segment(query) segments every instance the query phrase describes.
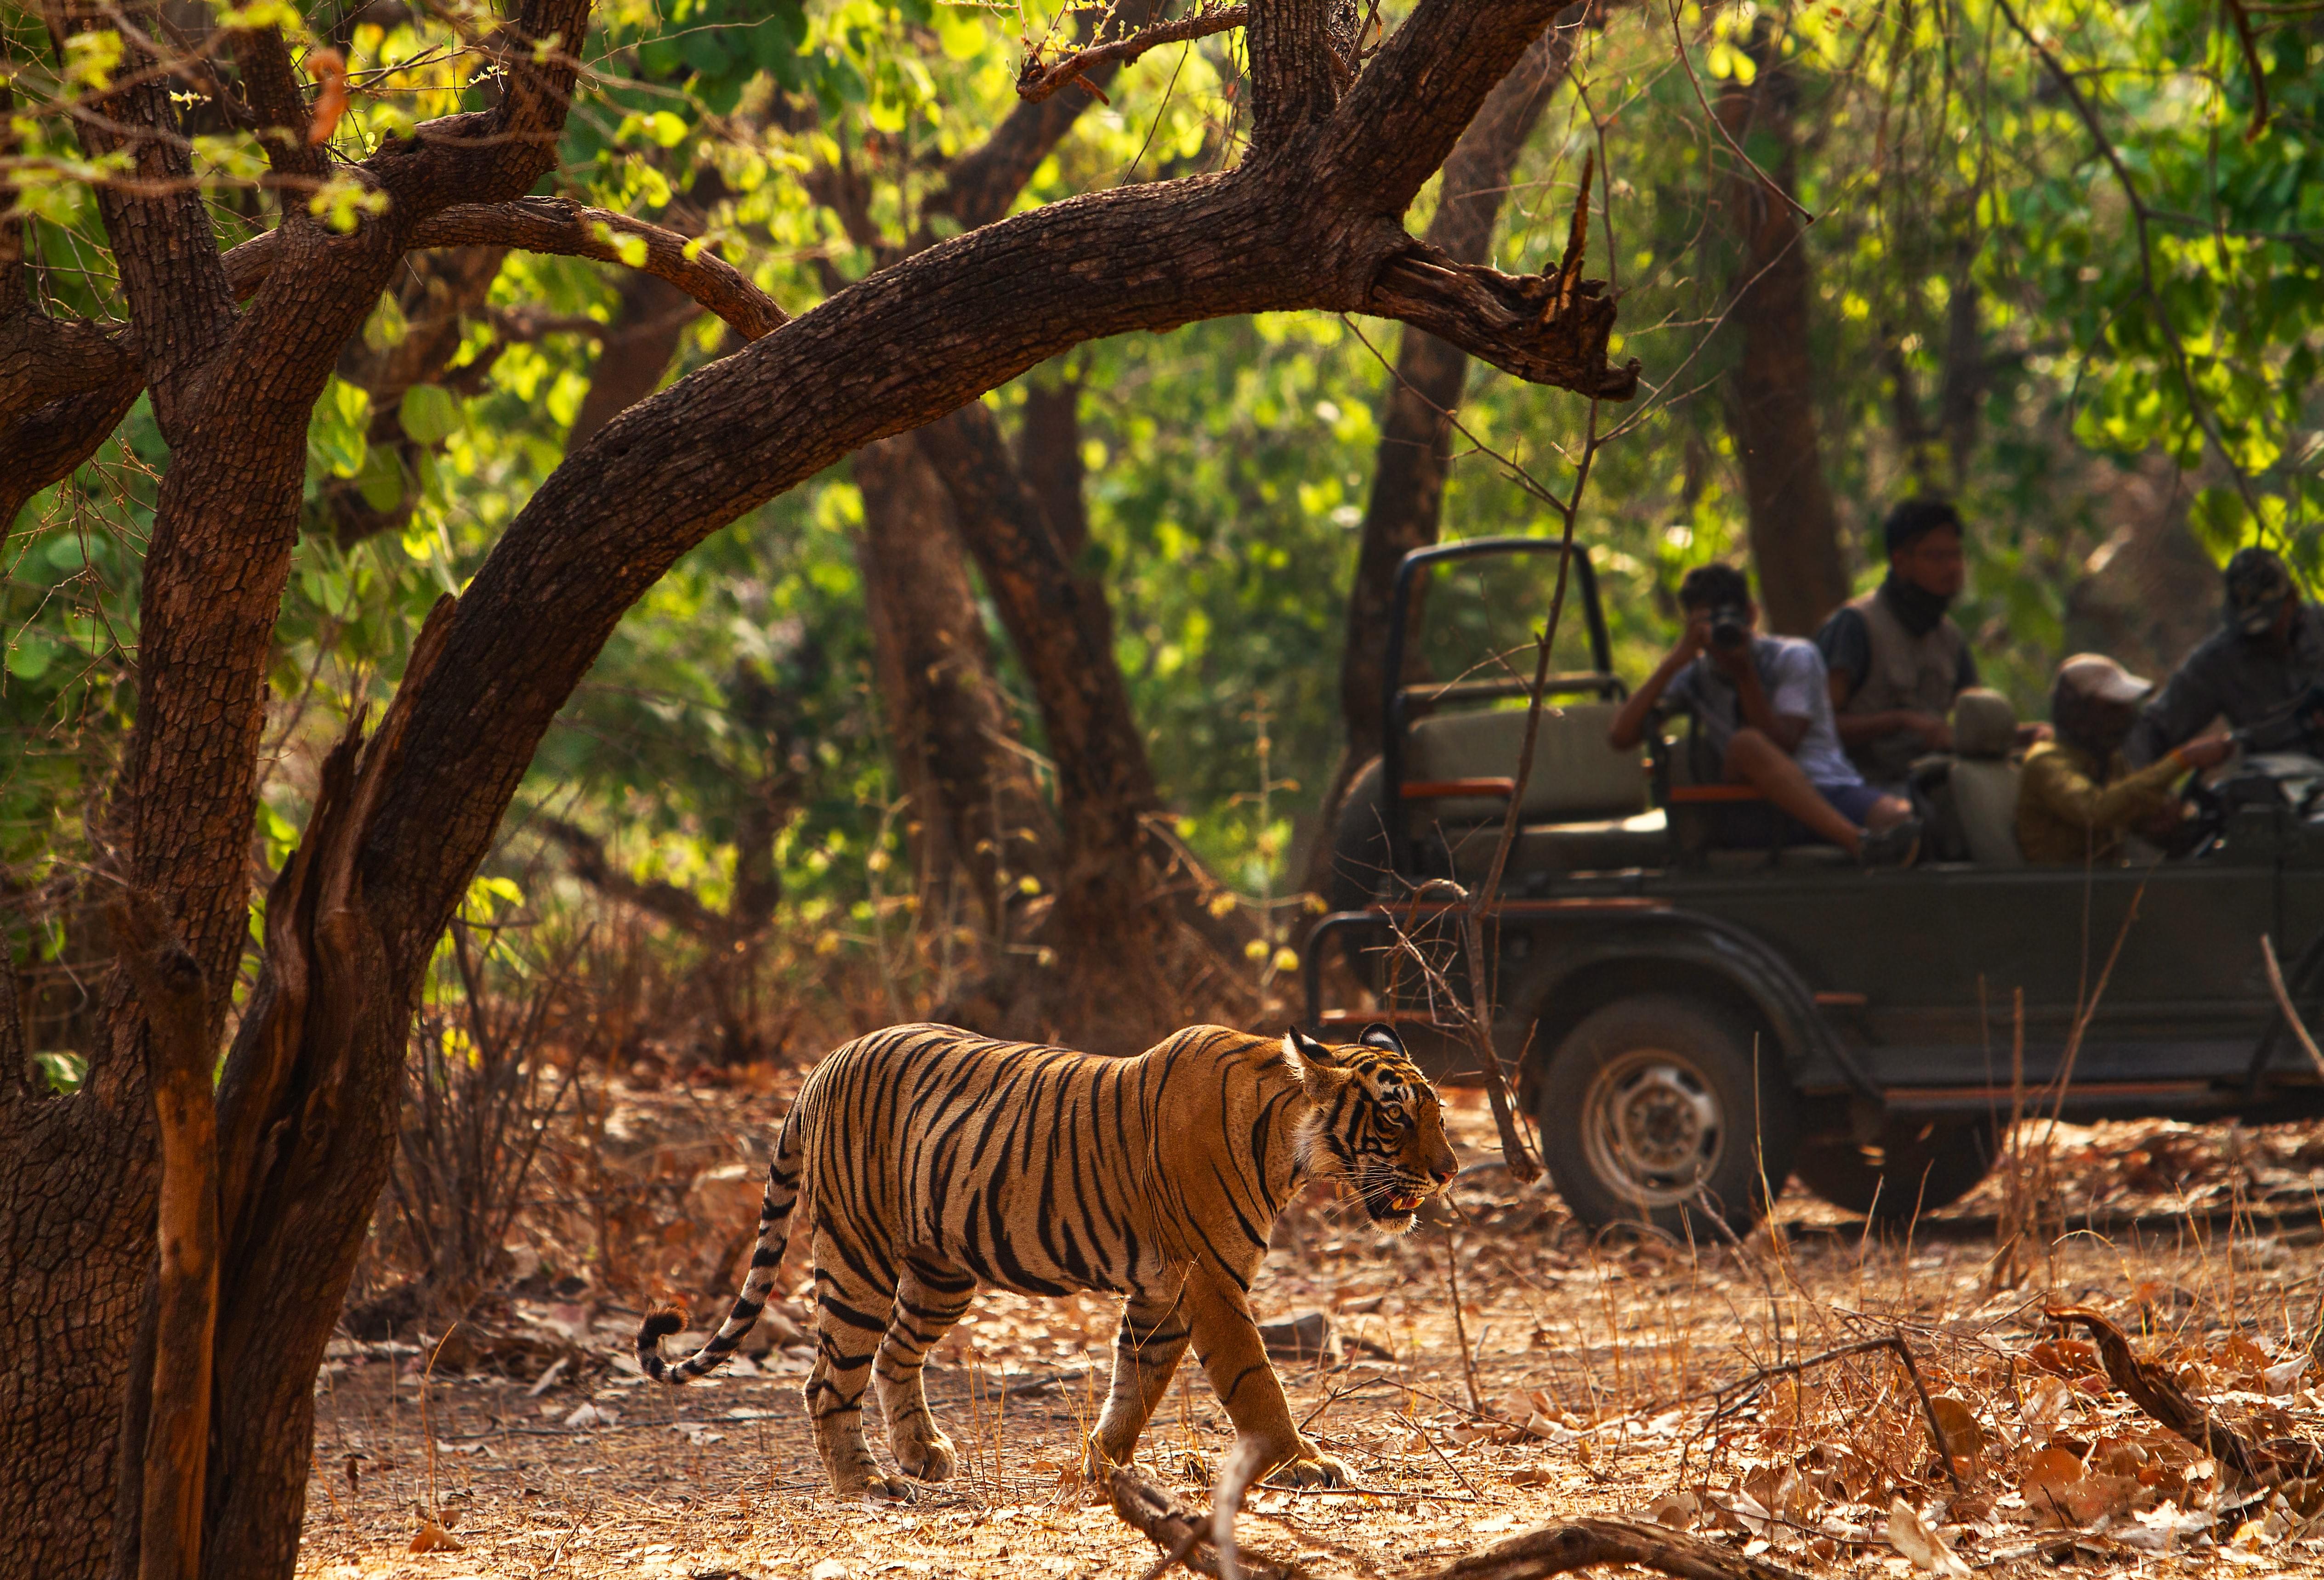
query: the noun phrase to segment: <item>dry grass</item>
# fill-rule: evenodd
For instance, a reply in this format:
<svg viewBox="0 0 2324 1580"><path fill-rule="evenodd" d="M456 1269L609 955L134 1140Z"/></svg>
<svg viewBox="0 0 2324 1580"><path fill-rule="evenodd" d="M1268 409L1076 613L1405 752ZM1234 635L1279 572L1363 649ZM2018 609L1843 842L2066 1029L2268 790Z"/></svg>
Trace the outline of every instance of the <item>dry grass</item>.
<svg viewBox="0 0 2324 1580"><path fill-rule="evenodd" d="M2243 1502L2200 1454L2145 1419L2099 1376L2089 1350L2042 1321L2045 1300L2097 1306L2250 1436L2324 1438L2324 1372L2314 1365L2324 1127L2256 1132L2146 1124L2061 1128L2053 1161L2066 1233L2020 1260L2021 1282L1994 1287L1998 1180L1894 1245L1796 1195L1742 1247L1591 1241L1545 1188L1515 1190L1499 1167L1472 1168L1456 1192L1469 1224L1385 1241L1321 1200L1288 1214L1254 1300L1265 1316L1330 1311L1344 1353L1279 1367L1308 1429L1360 1469L1368 1495L1259 1494L1240 1530L1247 1550L1344 1575L1427 1566L1541 1520L1587 1513L1649 1514L1815 1575L1904 1576L1950 1562L1914 1533L1932 1529L1966 1567L2028 1574L2061 1564L2160 1575L2324 1574L2324 1527L2310 1531L2319 1488ZM1113 1317L1103 1302L983 1296L930 1373L930 1397L963 1451L960 1475L904 1511L843 1505L829 1496L807 1438L798 1390L806 1359L777 1349L743 1372L673 1395L643 1385L624 1358L637 1309L661 1281L723 1302L723 1260L751 1216L676 1229L684 1214L754 1193L702 1177L768 1134L781 1090L628 1092L595 1091L603 1191L632 1180L621 1229L594 1242L570 1202L541 1218L565 1226L528 1290L446 1345L429 1382L426 1354L347 1343L322 1382L304 1574L317 1575L914 1576L1143 1575L1156 1553L1063 1475L1101 1393ZM1167 1401L1139 1452L1152 1476L1196 1503L1230 1434L1205 1382L1193 1376ZM1910 1345L1956 1452L1956 1490L1895 1357L1864 1353L1715 1392L1763 1369L1890 1333ZM1489 1155L1491 1126L1480 1102L1454 1109L1465 1155ZM410 1551L428 1516L438 1513L463 1550ZM1448 1294L1448 1254L1463 1299L1457 1326Z"/></svg>

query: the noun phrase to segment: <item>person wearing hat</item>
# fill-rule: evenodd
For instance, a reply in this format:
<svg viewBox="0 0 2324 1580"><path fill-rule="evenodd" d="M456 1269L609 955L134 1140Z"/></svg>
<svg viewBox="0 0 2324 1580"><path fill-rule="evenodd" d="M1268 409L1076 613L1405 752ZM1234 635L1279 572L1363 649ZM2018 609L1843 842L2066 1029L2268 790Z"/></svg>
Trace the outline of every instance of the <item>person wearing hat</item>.
<svg viewBox="0 0 2324 1580"><path fill-rule="evenodd" d="M2153 685L2105 656L2083 653L2066 659L2057 673L2051 703L2055 738L2033 748L2025 760L2020 784L2016 829L2022 853L2028 863L2107 864L2118 859L2125 837L2133 831L2163 830L2177 816L2172 787L2182 775L2218 765L2233 750L2233 739L2223 731L2174 746L2145 767L2132 768L2122 749Z"/></svg>
<svg viewBox="0 0 2324 1580"><path fill-rule="evenodd" d="M2205 640L2185 659L2140 719L2125 749L2133 764L2151 763L2223 715L2248 749L2260 751L2304 749L2308 746L2298 704L2324 675L2324 610L2303 600L2282 558L2255 545L2237 551L2226 568L2227 618L2224 629Z"/></svg>
<svg viewBox="0 0 2324 1580"><path fill-rule="evenodd" d="M1882 528L1889 571L1879 586L1835 610L1813 638L1824 659L1839 739L1867 782L1892 794L1904 794L1915 758L1951 749L1950 714L1958 694L1978 684L1978 669L1966 638L1946 611L1966 582L1962 522L1953 504L1940 499L1914 497L1893 507Z"/></svg>

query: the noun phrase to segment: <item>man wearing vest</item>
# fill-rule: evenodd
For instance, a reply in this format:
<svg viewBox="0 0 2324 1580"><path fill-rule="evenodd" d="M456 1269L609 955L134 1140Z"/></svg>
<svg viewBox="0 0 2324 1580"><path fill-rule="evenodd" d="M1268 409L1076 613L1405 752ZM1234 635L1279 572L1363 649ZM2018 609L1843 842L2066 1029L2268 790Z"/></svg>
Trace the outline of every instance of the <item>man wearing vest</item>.
<svg viewBox="0 0 2324 1580"><path fill-rule="evenodd" d="M1886 792L1903 795L1914 759L1952 747L1949 715L1959 692L1978 684L1978 669L1963 634L1945 611L1966 581L1962 524L1953 505L1939 499L1912 499L1895 506L1883 526L1889 572L1878 589L1850 601L1831 615L1814 638L1826 666L1837 730L1844 750L1868 783Z"/></svg>

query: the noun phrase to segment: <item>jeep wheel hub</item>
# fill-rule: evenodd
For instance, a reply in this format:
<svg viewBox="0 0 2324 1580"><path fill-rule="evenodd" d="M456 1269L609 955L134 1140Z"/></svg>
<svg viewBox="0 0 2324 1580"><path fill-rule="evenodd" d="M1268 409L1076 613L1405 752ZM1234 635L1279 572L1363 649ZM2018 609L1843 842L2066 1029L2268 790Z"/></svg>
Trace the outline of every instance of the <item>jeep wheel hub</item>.
<svg viewBox="0 0 2324 1580"><path fill-rule="evenodd" d="M1618 1056L1599 1071L1585 1099L1583 1134L1592 1171L1616 1191L1652 1208L1692 1200L1702 1180L1713 1171L1722 1152L1725 1128L1716 1096L1697 1069L1666 1052L1640 1048Z"/></svg>

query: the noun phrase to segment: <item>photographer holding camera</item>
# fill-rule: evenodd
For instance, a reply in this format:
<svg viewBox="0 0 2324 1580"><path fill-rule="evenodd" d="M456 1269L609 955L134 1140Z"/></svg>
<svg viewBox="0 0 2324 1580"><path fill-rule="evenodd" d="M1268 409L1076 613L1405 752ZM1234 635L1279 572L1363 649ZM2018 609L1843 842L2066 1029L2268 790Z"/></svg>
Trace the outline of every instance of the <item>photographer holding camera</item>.
<svg viewBox="0 0 2324 1580"><path fill-rule="evenodd" d="M1810 838L1838 845L1868 866L1908 866L1917 854L1921 828L1905 799L1872 789L1841 749L1835 729L1824 662L1813 645L1803 639L1757 634L1757 610L1742 571L1715 563L1689 571L1677 593L1687 623L1677 644L1619 712L1609 733L1617 750L1631 750L1642 739L1658 704L1683 706L1693 713L1703 739L1719 758L1726 781L1756 788L1782 817L1770 821L1757 805L1720 808L1732 844L1786 844Z"/></svg>

